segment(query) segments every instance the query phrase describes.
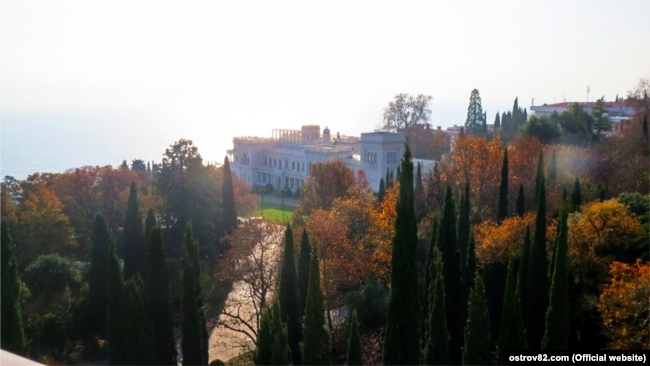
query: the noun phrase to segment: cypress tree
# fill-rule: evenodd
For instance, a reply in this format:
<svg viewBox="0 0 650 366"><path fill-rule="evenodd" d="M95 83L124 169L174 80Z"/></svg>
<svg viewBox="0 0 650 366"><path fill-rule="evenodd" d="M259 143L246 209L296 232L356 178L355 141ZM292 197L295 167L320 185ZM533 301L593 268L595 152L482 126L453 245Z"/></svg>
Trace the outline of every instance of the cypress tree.
<svg viewBox="0 0 650 366"><path fill-rule="evenodd" d="M643 135L646 140L648 139L648 116L646 113L644 116L642 128Z"/></svg>
<svg viewBox="0 0 650 366"><path fill-rule="evenodd" d="M400 178L401 174L401 168L399 165L396 170L396 173L395 180L401 182Z"/></svg>
<svg viewBox="0 0 650 366"><path fill-rule="evenodd" d="M383 202L385 195L385 185L384 180L382 177L380 180L378 196L378 202L381 203Z"/></svg>
<svg viewBox="0 0 650 366"><path fill-rule="evenodd" d="M392 186L391 183L391 175L389 170L387 167L386 174L386 180L385 178L386 189L388 189Z"/></svg>
<svg viewBox="0 0 650 366"><path fill-rule="evenodd" d="M300 310L300 317L304 316L305 309L309 285L310 262L311 252L308 235L305 229L303 229L301 240L301 244L298 268L298 287Z"/></svg>
<svg viewBox="0 0 650 366"><path fill-rule="evenodd" d="M551 161L549 169L548 178L549 183L554 183L557 178L557 161L556 152L557 151L553 150Z"/></svg>
<svg viewBox="0 0 650 366"><path fill-rule="evenodd" d="M122 298L123 315L122 322L123 331L124 363L130 365L150 365L157 364L155 336L150 322L149 321L142 292L142 282L138 274L135 277L125 281L123 289L123 300Z"/></svg>
<svg viewBox="0 0 650 366"><path fill-rule="evenodd" d="M478 269L475 252L475 239L472 231L470 237L468 249L468 254L464 277L469 280L465 288L469 289L473 288L474 284L474 277L469 274L471 273L475 273Z"/></svg>
<svg viewBox="0 0 650 366"><path fill-rule="evenodd" d="M324 315L325 311L324 306L324 300L320 285L320 273L318 259L316 251L314 251L311 256L308 294L303 325L304 342L301 342L302 346L303 361L303 365L330 365L330 337L325 328L325 324Z"/></svg>
<svg viewBox="0 0 650 366"><path fill-rule="evenodd" d="M498 218L496 219L499 225L508 215L508 175L509 173L507 147L504 151L504 156L502 165L501 180L499 188Z"/></svg>
<svg viewBox="0 0 650 366"><path fill-rule="evenodd" d="M362 346L360 337L358 329L358 326L356 310L354 310L352 314L351 327L349 340L348 344L347 361L347 365L351 366L354 365L363 365L362 354Z"/></svg>
<svg viewBox="0 0 650 366"><path fill-rule="evenodd" d="M422 345L426 342L426 322L429 316L430 300L429 302L430 296L429 292L433 281L435 281L435 256L434 251L438 228L438 219L434 218L433 222L432 233L429 247L428 247L426 260L424 280L421 303L421 310L420 333Z"/></svg>
<svg viewBox="0 0 650 366"><path fill-rule="evenodd" d="M462 343L462 336L463 322L460 317L462 313L460 300L462 292L461 279L461 271L456 226L456 212L451 187L448 186L446 192L442 218L439 224L439 233L437 245L440 249L444 265L444 273L445 289L447 324L450 336L450 363L457 364L461 362L461 358L460 351Z"/></svg>
<svg viewBox="0 0 650 366"><path fill-rule="evenodd" d="M142 219L139 210L139 203L137 197L137 191L135 182L131 182L130 191L127 205L127 209L125 214L124 229L124 276L126 280L138 274L142 277L146 274L143 270L145 260L144 251L144 247L142 241L142 234L143 230L142 223Z"/></svg>
<svg viewBox="0 0 650 366"><path fill-rule="evenodd" d="M525 200L524 189L522 184L520 184L518 196L516 204L517 212L517 213L519 217L523 217L525 213Z"/></svg>
<svg viewBox="0 0 650 366"><path fill-rule="evenodd" d="M597 195L600 202L606 201L607 195L605 188L599 183L597 187Z"/></svg>
<svg viewBox="0 0 650 366"><path fill-rule="evenodd" d="M99 335L103 338L106 336L106 322L107 318L104 316L97 316L97 314L107 314L108 308L108 292L109 279L107 275L109 266L109 259L110 251L113 245L111 237L105 220L102 215L96 215L93 228L93 235L91 251L91 261L89 273L89 286L87 316L86 318L87 326L90 331L90 336Z"/></svg>
<svg viewBox="0 0 650 366"><path fill-rule="evenodd" d="M508 271L502 311L501 324L498 346L498 364L505 364L505 351L510 350L521 350L525 349L525 336L519 298L517 292L517 282L514 262L510 261L508 267Z"/></svg>
<svg viewBox="0 0 650 366"><path fill-rule="evenodd" d="M469 315L465 329L465 340L462 355L463 361L463 365L487 365L492 364L489 338L490 334L490 323L489 316L482 277L477 270L475 274L474 287L471 292L468 305Z"/></svg>
<svg viewBox="0 0 650 366"><path fill-rule="evenodd" d="M433 261L430 271L432 276L435 276L435 280L431 282L429 292L429 304L430 302L429 314L426 322L427 334L427 338L424 353L424 360L426 365L446 365L450 363L449 356L449 347L450 337L447 326L445 303L445 290L444 271L443 256L437 246L434 250L435 263Z"/></svg>
<svg viewBox="0 0 650 366"><path fill-rule="evenodd" d="M497 111L495 118L494 124L494 128L495 130L501 127L501 122L499 113Z"/></svg>
<svg viewBox="0 0 650 366"><path fill-rule="evenodd" d="M224 159L222 189L222 217L223 223L222 228L226 234L230 235L237 226L237 217L234 200L234 191L231 171L227 155Z"/></svg>
<svg viewBox="0 0 650 366"><path fill-rule="evenodd" d="M107 329L108 351L108 361L109 365L122 365L126 364L125 355L125 346L126 338L123 327L124 316L122 309L123 283L121 269L119 265L114 245L109 248L109 259L108 276L109 280L108 289Z"/></svg>
<svg viewBox="0 0 650 366"><path fill-rule="evenodd" d="M543 152L544 151L540 150L537 169L536 180L534 196L534 202L537 206L539 197L539 192L541 185L543 177L543 165L544 167L543 158Z"/></svg>
<svg viewBox="0 0 650 366"><path fill-rule="evenodd" d="M526 319L526 311L528 288L528 276L530 261L530 247L531 249L530 232L529 228L527 225L524 240L524 244L522 256L519 266L517 286L518 286L517 291L520 296L522 319Z"/></svg>
<svg viewBox="0 0 650 366"><path fill-rule="evenodd" d="M460 210L458 224L458 241L459 255L461 266L461 273L466 265L467 251L467 247L471 230L470 225L470 189L469 180L466 180L465 188L463 193L461 196Z"/></svg>
<svg viewBox="0 0 650 366"><path fill-rule="evenodd" d="M176 365L176 353L175 340L173 330L174 326L170 290L170 275L166 260L166 257L162 240L161 229L157 227L151 230L149 250L148 255L149 281L147 288L147 297L150 323L153 327L156 345L156 364L165 365Z"/></svg>
<svg viewBox="0 0 650 366"><path fill-rule="evenodd" d="M197 365L208 364L204 360L203 346L204 347L203 337L201 329L201 317L199 311L199 291L197 287L197 270L195 267L195 256L197 256L197 250L193 236L191 226L188 222L186 230L184 248L184 254L182 260L183 271L182 282L183 289L182 298L182 338L181 343L184 365Z"/></svg>
<svg viewBox="0 0 650 366"><path fill-rule="evenodd" d="M395 180L393 171L390 171L390 175L389 179L390 183L389 188L392 188L394 186Z"/></svg>
<svg viewBox="0 0 650 366"><path fill-rule="evenodd" d="M276 300L272 307L272 314L271 333L273 337L272 348L272 352L271 365L289 365L292 361L292 355L289 346L287 326L286 323L282 322L280 314L280 306Z"/></svg>
<svg viewBox="0 0 650 366"><path fill-rule="evenodd" d="M581 193L580 182L578 178L579 177L575 177L574 185L574 189L571 198L571 212L576 212L579 208L582 202Z"/></svg>
<svg viewBox="0 0 650 366"><path fill-rule="evenodd" d="M257 346L254 352L254 357L255 365L272 365L272 351L273 335L271 332L271 309L267 307L261 309L260 326L257 337Z"/></svg>
<svg viewBox="0 0 650 366"><path fill-rule="evenodd" d="M535 232L530 254L530 260L527 284L528 288L526 310L526 328L528 332L530 346L533 348L540 348L544 330L544 322L546 310L548 303L548 292L549 288L548 279L548 264L546 248L546 196L544 175L542 171L540 189L538 195L538 208L537 212Z"/></svg>
<svg viewBox="0 0 650 366"><path fill-rule="evenodd" d="M301 365L302 357L299 345L303 338L300 316L300 307L298 297L298 287L296 275L295 263L293 245L293 234L290 226L287 226L285 233L285 246L283 255L282 270L280 277L279 289L278 293L281 321L287 324L289 346L291 351L293 365Z"/></svg>
<svg viewBox="0 0 650 366"><path fill-rule="evenodd" d="M383 360L385 365L411 365L419 363L419 305L417 259L417 227L414 209L413 176L413 167L410 147L406 143L405 152L401 163L400 190L396 208L395 232L393 238L393 247L391 269L391 290L387 313L387 322L385 335Z"/></svg>
<svg viewBox="0 0 650 366"><path fill-rule="evenodd" d="M427 212L425 195L424 188L422 180L421 169L419 162L417 165L417 170L415 186L414 199L414 205L415 209L416 219L418 223L423 219Z"/></svg>
<svg viewBox="0 0 650 366"><path fill-rule="evenodd" d="M549 305L546 314L546 323L545 332L542 345L542 349L568 349L569 345L569 321L568 262L568 246L567 242L568 230L567 222L568 214L565 206L561 212L559 225L560 225L559 235L557 243L554 268L549 298Z"/></svg>
<svg viewBox="0 0 650 366"><path fill-rule="evenodd" d="M26 341L23 327L20 300L20 283L17 260L14 251L15 247L12 242L6 223L2 219L1 226L1 265L0 269L1 275L0 279L1 283L1 315L0 319L1 323L1 330L0 345L2 349L17 354L24 355L26 348Z"/></svg>

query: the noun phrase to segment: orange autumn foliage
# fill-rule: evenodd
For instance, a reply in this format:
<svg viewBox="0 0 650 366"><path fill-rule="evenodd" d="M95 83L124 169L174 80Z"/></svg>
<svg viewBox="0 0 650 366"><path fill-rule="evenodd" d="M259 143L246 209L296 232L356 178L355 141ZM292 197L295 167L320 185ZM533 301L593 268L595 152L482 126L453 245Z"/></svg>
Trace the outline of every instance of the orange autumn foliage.
<svg viewBox="0 0 650 366"><path fill-rule="evenodd" d="M605 285L600 296L598 307L605 326L606 332L610 339L607 348L620 350L629 349L650 349L650 263L644 263L638 258L636 264L632 265L619 262L613 262L610 267L611 283Z"/></svg>

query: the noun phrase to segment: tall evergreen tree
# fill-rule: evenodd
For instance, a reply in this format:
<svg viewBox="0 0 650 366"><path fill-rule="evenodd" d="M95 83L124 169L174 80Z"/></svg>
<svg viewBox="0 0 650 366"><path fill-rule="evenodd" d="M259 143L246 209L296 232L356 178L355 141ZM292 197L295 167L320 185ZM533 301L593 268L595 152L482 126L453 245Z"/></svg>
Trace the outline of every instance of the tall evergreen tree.
<svg viewBox="0 0 650 366"><path fill-rule="evenodd" d="M418 326L419 312L419 307L417 259L417 227L414 210L413 173L413 167L410 147L406 143L404 155L401 162L400 189L396 207L396 216L391 268L391 291L387 314L387 323L384 341L384 352L383 356L385 365L413 365L419 363L419 330Z"/></svg>
<svg viewBox="0 0 650 366"><path fill-rule="evenodd" d="M426 264L424 270L424 281L421 302L421 313L420 330L421 342L423 346L426 341L426 322L429 316L430 301L429 303L430 296L429 292L432 287L432 282L435 281L435 257L434 250L437 236L438 226L438 218L433 219L432 233L429 247L427 251Z"/></svg>
<svg viewBox="0 0 650 366"><path fill-rule="evenodd" d="M517 212L517 213L519 217L523 217L525 213L525 198L524 189L522 184L520 184L518 196L516 204Z"/></svg>
<svg viewBox="0 0 650 366"><path fill-rule="evenodd" d="M540 189L538 195L538 205L535 232L530 254L530 260L527 284L528 288L526 310L526 328L528 332L529 343L532 348L540 348L544 330L544 323L546 310L548 303L548 296L549 284L547 272L548 272L548 264L546 248L546 201L545 180L543 171L542 170L540 181Z"/></svg>
<svg viewBox="0 0 650 366"><path fill-rule="evenodd" d="M362 346L358 328L356 309L352 314L350 334L348 345L347 360L347 365L351 366L354 365L363 365L362 354Z"/></svg>
<svg viewBox="0 0 650 366"><path fill-rule="evenodd" d="M464 312L460 309L463 304L460 303L462 291L461 280L461 272L459 248L457 240L456 221L456 211L451 189L448 185L446 192L443 213L439 226L439 233L437 245L441 251L444 264L444 271L447 324L450 336L450 363L456 364L461 362L460 350L462 343L462 325L463 321L459 316Z"/></svg>
<svg viewBox="0 0 650 366"><path fill-rule="evenodd" d="M325 328L324 314L325 314L323 294L320 285L320 273L318 259L316 251L314 251L311 256L308 294L303 325L304 342L301 342L302 345L303 365L330 365L330 337Z"/></svg>
<svg viewBox="0 0 650 366"><path fill-rule="evenodd" d="M502 165L501 180L499 190L498 218L497 221L500 224L508 215L508 176L509 172L507 147L504 151L504 156Z"/></svg>
<svg viewBox="0 0 650 366"><path fill-rule="evenodd" d="M490 334L490 322L482 276L477 271L475 274L474 287L471 291L468 306L469 315L465 329L465 337L462 355L463 365L487 365L492 364L489 338Z"/></svg>
<svg viewBox="0 0 650 366"><path fill-rule="evenodd" d="M466 265L467 251L467 247L469 240L471 228L470 227L470 189L469 180L466 180L464 191L461 197L460 210L458 224L458 241L459 255L461 266L461 273Z"/></svg>
<svg viewBox="0 0 650 366"><path fill-rule="evenodd" d="M157 364L155 336L147 314L140 276L136 275L135 277L125 281L123 289L122 310L123 317L121 320L123 324L123 332L124 362L128 365L150 365Z"/></svg>
<svg viewBox="0 0 650 366"><path fill-rule="evenodd" d="M302 361L302 356L299 345L303 338L300 316L300 308L298 296L298 286L297 282L295 264L293 244L293 234L290 226L287 226L285 233L285 246L283 254L282 271L281 271L278 295L280 308L281 321L287 324L289 346L291 350L293 365L300 365Z"/></svg>
<svg viewBox="0 0 650 366"><path fill-rule="evenodd" d="M499 112L497 112L495 118L494 124L494 128L495 130L501 127L501 121Z"/></svg>
<svg viewBox="0 0 650 366"><path fill-rule="evenodd" d="M597 187L597 195L600 202L601 202L605 201L607 197L607 193L605 188L599 183Z"/></svg>
<svg viewBox="0 0 650 366"><path fill-rule="evenodd" d="M429 314L426 321L426 332L427 334L424 352L424 360L426 365L447 365L450 363L449 354L449 347L450 337L447 326L445 303L445 292L444 269L443 256L437 246L433 254L435 262L432 261L430 270L432 278L435 275L435 279L431 282L429 292Z"/></svg>
<svg viewBox="0 0 650 366"><path fill-rule="evenodd" d="M427 176L427 181L426 198L428 211L431 213L437 213L440 211L442 204L442 195L441 180L440 173L438 169L438 164L435 164L434 167L433 172Z"/></svg>
<svg viewBox="0 0 650 366"><path fill-rule="evenodd" d="M425 198L424 187L422 180L421 169L419 162L417 165L417 171L415 185L414 199L414 203L416 219L418 223L423 219L427 212L426 202Z"/></svg>
<svg viewBox="0 0 650 366"><path fill-rule="evenodd" d="M16 257L14 253L14 246L4 219L1 223L1 275L0 279L1 283L1 315L0 319L1 323L1 329L0 345L3 350L22 355L25 354L26 346L26 341L23 327L20 300L20 281L18 273L18 266Z"/></svg>
<svg viewBox="0 0 650 366"><path fill-rule="evenodd" d="M142 225L142 218L140 213L135 182L132 181L125 215L124 226L124 274L126 280L138 274L143 278L147 272L143 272L145 260L146 261L142 237L143 228Z"/></svg>
<svg viewBox="0 0 650 366"><path fill-rule="evenodd" d="M546 323L545 332L542 345L542 349L568 349L569 345L569 296L568 263L568 246L567 242L568 230L567 220L568 216L567 210L565 205L560 215L559 230L559 235L557 243L554 268L549 298L549 305L546 314Z"/></svg>
<svg viewBox="0 0 650 366"><path fill-rule="evenodd" d="M530 230L527 225L524 240L524 245L522 253L522 258L519 265L517 287L518 285L517 291L520 296L522 319L526 320L527 311L527 307L528 282L528 277L530 262L530 247L531 249Z"/></svg>
<svg viewBox="0 0 650 366"><path fill-rule="evenodd" d="M378 195L378 202L381 203L383 202L385 195L385 189L386 191L384 180L382 177L380 180Z"/></svg>
<svg viewBox="0 0 650 366"><path fill-rule="evenodd" d="M176 355L175 340L173 330L174 326L170 290L170 275L166 259L162 238L161 229L155 226L151 231L148 255L149 282L146 289L150 323L151 323L155 335L156 351L156 359L155 363L161 365L176 365Z"/></svg>
<svg viewBox="0 0 650 366"><path fill-rule="evenodd" d="M396 181L401 182L400 178L401 174L401 168L399 165L396 170L396 174L395 179Z"/></svg>
<svg viewBox="0 0 650 366"><path fill-rule="evenodd" d="M300 316L303 317L304 315L309 285L310 262L311 254L311 248L306 230L303 228L298 268L298 287L300 310Z"/></svg>
<svg viewBox="0 0 650 366"><path fill-rule="evenodd" d="M475 135L480 133L482 129L483 113L480 95L478 89L473 89L471 93L470 98L465 125L465 130L470 134Z"/></svg>
<svg viewBox="0 0 650 366"><path fill-rule="evenodd" d="M280 304L276 301L271 308L272 314L271 333L273 337L272 348L272 352L271 365L290 365L292 362L292 356L289 345L287 327L286 323L282 322L280 311Z"/></svg>
<svg viewBox="0 0 650 366"><path fill-rule="evenodd" d="M550 166L549 165L548 182L552 184L557 178L557 161L556 152L554 149L553 151Z"/></svg>
<svg viewBox="0 0 650 366"><path fill-rule="evenodd" d="M392 187L391 180L391 175L389 170L387 167L386 174L385 182L386 186L386 189L388 189Z"/></svg>
<svg viewBox="0 0 650 366"><path fill-rule="evenodd" d="M102 338L106 336L106 322L107 318L104 316L96 316L99 314L107 314L108 308L108 292L109 279L107 275L109 267L109 259L110 251L113 245L112 239L105 220L102 215L96 215L93 228L93 235L91 251L91 261L89 273L89 284L87 316L85 320L87 328L90 332L89 336L100 335Z"/></svg>
<svg viewBox="0 0 650 366"><path fill-rule="evenodd" d="M502 308L501 325L498 344L498 364L505 364L505 352L508 350L521 350L525 349L525 334L521 312L520 301L517 292L517 276L515 272L515 266L514 262L510 261L508 267L508 271L506 283L506 287L504 297L504 303Z"/></svg>
<svg viewBox="0 0 650 366"><path fill-rule="evenodd" d="M108 287L107 331L108 349L108 361L109 365L122 365L126 364L125 355L125 346L126 338L123 327L123 321L124 315L122 311L123 283L122 275L115 250L114 245L109 248Z"/></svg>
<svg viewBox="0 0 650 366"><path fill-rule="evenodd" d="M227 234L231 234L233 230L237 227L237 214L235 209L234 196L234 190L233 186L232 175L228 158L227 155L224 159L222 189L222 230Z"/></svg>
<svg viewBox="0 0 650 366"><path fill-rule="evenodd" d="M181 345L184 365L203 365L208 363L204 356L204 347L203 336L201 328L202 324L199 303L199 290L197 286L198 281L197 276L197 269L195 266L195 258L198 254L192 231L191 225L187 224L184 245L184 254L182 260L183 271L182 282L183 287L182 302L182 336Z"/></svg>
<svg viewBox="0 0 650 366"><path fill-rule="evenodd" d="M575 212L578 210L582 203L581 193L580 182L578 178L579 177L575 177L574 185L574 189L572 193L571 200L571 212Z"/></svg>
<svg viewBox="0 0 650 366"><path fill-rule="evenodd" d="M141 275L145 290L148 288L151 275L149 264L149 248L151 237L151 232L153 228L157 225L157 221L154 210L151 207L147 212L146 219L145 217L144 231L142 240L145 259L143 263L143 271Z"/></svg>
<svg viewBox="0 0 650 366"><path fill-rule="evenodd" d="M272 351L273 335L271 332L271 308L266 307L261 309L260 323L260 327L258 331L256 349L254 352L254 357L255 365L272 365Z"/></svg>
<svg viewBox="0 0 650 366"><path fill-rule="evenodd" d="M534 196L534 202L536 206L538 204L539 196L539 191L542 183L543 175L543 168L544 164L543 159L543 152L544 151L540 150L537 169L536 180Z"/></svg>
<svg viewBox="0 0 650 366"><path fill-rule="evenodd" d="M648 115L646 114L645 113L643 121L642 128L643 135L646 140L648 140Z"/></svg>
<svg viewBox="0 0 650 366"><path fill-rule="evenodd" d="M469 241L468 250L468 254L464 277L470 281L466 283L466 288L470 289L474 287L474 277L469 274L475 273L478 269L476 258L475 249L476 246L474 237L473 232L471 232Z"/></svg>

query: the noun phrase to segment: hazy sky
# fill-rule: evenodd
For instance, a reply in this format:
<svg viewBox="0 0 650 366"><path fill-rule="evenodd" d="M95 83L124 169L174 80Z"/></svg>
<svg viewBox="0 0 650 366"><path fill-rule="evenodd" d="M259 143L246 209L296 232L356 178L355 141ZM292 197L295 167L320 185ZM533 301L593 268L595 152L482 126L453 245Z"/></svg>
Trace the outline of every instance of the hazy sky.
<svg viewBox="0 0 650 366"><path fill-rule="evenodd" d="M496 112L511 108L515 96L528 108L533 97L536 104L587 99L586 86L591 85L590 100L605 95L608 100L625 95L641 77L650 76L650 1L539 1L398 1L121 1L3 0L0 6L0 81L3 153L25 133L19 127L24 119L49 124L51 129L32 131L45 139L84 139L79 127L89 134L128 134L130 129L146 136L146 131L165 129L163 147L180 137L193 138L205 156L213 160L222 157L235 135L270 135L271 128L298 128L303 124L328 125L332 131L352 135L373 129L381 122L382 110L396 93L427 94L433 96L431 124L446 126L464 123L471 89L478 88L491 123ZM4 133L8 127L15 128L10 142Z"/></svg>

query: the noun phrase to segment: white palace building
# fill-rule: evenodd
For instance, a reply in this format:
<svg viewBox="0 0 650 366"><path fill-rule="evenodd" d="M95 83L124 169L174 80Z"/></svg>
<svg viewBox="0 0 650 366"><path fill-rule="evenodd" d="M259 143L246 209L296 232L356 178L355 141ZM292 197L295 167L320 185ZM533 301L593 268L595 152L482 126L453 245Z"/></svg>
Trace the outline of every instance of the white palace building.
<svg viewBox="0 0 650 366"><path fill-rule="evenodd" d="M378 191L380 179L386 175L387 169L395 175L403 153L405 136L401 133L379 132L362 133L360 138L343 136L332 137L327 127L321 132L319 125L307 125L298 130L274 129L270 138L250 137L238 137L233 140L234 148L228 151L232 171L247 182L253 187L271 184L277 189L288 187L293 192L302 186L308 177L312 163L341 160L354 172L363 170L370 185L374 191ZM413 159L415 165L420 162L423 174L433 168L435 162L430 160Z"/></svg>

